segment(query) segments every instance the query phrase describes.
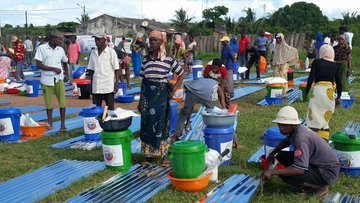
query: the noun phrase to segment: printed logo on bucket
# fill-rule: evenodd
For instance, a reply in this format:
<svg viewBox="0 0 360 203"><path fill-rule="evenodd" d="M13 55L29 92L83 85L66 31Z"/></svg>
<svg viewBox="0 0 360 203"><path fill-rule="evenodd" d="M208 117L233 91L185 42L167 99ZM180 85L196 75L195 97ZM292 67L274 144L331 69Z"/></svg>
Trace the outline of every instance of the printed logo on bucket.
<svg viewBox="0 0 360 203"><path fill-rule="evenodd" d="M115 153L114 152L111 148L106 148L108 149L104 149L104 157L106 161L111 162L112 162L115 157Z"/></svg>
<svg viewBox="0 0 360 203"><path fill-rule="evenodd" d="M0 122L0 132L2 132L6 131L6 127L4 123Z"/></svg>
<svg viewBox="0 0 360 203"><path fill-rule="evenodd" d="M346 154L339 154L338 157L340 164L343 167L351 167L353 164L352 165L353 159L350 155Z"/></svg>
<svg viewBox="0 0 360 203"><path fill-rule="evenodd" d="M87 127L89 130L93 130L97 127L97 123L91 120L87 123Z"/></svg>

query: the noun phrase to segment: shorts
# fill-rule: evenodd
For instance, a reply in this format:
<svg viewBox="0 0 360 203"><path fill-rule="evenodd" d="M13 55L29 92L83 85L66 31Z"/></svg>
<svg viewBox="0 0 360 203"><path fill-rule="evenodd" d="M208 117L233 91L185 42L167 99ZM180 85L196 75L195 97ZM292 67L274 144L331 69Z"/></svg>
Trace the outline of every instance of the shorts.
<svg viewBox="0 0 360 203"><path fill-rule="evenodd" d="M58 102L60 108L65 108L65 88L64 81L60 79L58 83L54 83L54 86L41 85L42 87L43 95L45 103L46 109L49 110L53 108L53 95L55 94L57 98Z"/></svg>

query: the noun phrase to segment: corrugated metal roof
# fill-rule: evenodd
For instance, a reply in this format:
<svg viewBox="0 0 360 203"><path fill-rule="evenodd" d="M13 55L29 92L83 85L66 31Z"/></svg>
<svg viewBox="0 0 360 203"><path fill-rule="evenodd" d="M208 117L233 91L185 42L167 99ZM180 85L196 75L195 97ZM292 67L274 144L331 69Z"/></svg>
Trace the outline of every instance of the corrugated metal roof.
<svg viewBox="0 0 360 203"><path fill-rule="evenodd" d="M255 193L260 183L260 180L254 178L247 175L241 174L235 174L214 189L201 199L206 202L214 202L218 203L227 202L231 203L232 202L237 202L246 203L250 201L252 197Z"/></svg>
<svg viewBox="0 0 360 203"><path fill-rule="evenodd" d="M170 183L168 179L166 178L166 174L170 172L171 168L167 167L167 168L157 166L149 165L143 167L136 163L127 173L117 175L104 182L97 187L93 188L74 197L66 201L68 203L97 202L101 203L110 202L145 202L158 192L167 187Z"/></svg>
<svg viewBox="0 0 360 203"><path fill-rule="evenodd" d="M65 188L71 184L79 180L92 174L105 169L105 163L98 161L86 161L66 160L62 160L56 163L46 166L35 171L12 179L4 183L0 184L0 189L1 193L0 198L0 202L34 202L42 199L60 190Z"/></svg>

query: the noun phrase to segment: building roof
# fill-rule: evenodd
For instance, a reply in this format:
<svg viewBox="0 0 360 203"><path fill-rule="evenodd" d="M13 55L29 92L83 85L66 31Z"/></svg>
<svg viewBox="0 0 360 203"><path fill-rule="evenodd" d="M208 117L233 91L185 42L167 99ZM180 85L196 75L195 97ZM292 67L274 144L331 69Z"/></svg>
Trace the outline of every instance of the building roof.
<svg viewBox="0 0 360 203"><path fill-rule="evenodd" d="M100 18L112 18L116 19L121 23L128 26L133 26L134 24L140 27L148 28L149 29L154 30L154 29L166 32L167 33L174 33L175 31L174 27L172 27L167 24L163 23L153 20L148 19L128 18L124 18L116 17L105 14L104 14L90 20L88 23L90 23Z"/></svg>

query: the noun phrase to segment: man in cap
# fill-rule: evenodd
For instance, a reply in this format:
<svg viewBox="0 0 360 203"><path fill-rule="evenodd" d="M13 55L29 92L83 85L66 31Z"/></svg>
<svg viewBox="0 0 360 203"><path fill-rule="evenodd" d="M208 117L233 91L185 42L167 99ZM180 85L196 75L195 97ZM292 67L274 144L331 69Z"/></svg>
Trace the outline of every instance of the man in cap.
<svg viewBox="0 0 360 203"><path fill-rule="evenodd" d="M117 55L114 49L111 48L106 45L106 35L101 33L93 36L95 37L95 41L97 48L91 51L89 62L87 70L88 69L91 76L92 84L92 93L93 103L97 106L101 106L103 99L110 110L114 110L114 95L118 90L118 86L117 84L119 80L119 73L118 75L119 65Z"/></svg>
<svg viewBox="0 0 360 203"><path fill-rule="evenodd" d="M41 70L41 78L40 80L41 84L47 112L48 122L51 128L53 124L52 120L53 96L55 94L57 98L59 105L60 110L61 126L60 131L66 131L65 122L65 87L64 82L68 82L68 64L67 66L68 59L63 48L61 46L63 42L63 34L58 31L52 31L49 37L49 42L39 46L36 52L35 57L37 67Z"/></svg>
<svg viewBox="0 0 360 203"><path fill-rule="evenodd" d="M221 52L221 56L222 64L224 64L226 68L227 72L227 78L226 78L229 95L226 94L225 96L227 101L226 102L228 106L229 104L230 98L234 96L233 77L234 66L236 59L237 53L235 53L233 49L229 46L230 38L227 36L223 36L220 40L222 44L223 47Z"/></svg>
<svg viewBox="0 0 360 203"><path fill-rule="evenodd" d="M284 106L278 113L276 119L272 121L278 124L281 134L285 135L286 139L280 142L278 146L270 153L267 159L267 163L273 163L276 157L279 163L285 166L285 169L277 170L268 170L263 174L263 178L266 180L270 179L273 175L277 175L285 182L293 186L297 189L307 188L315 192L323 198L326 196L328 190L328 186L336 181L339 175L340 164L336 156L328 143L307 127L301 124L301 122L298 118L298 114L294 107ZM280 151L283 149L290 146L291 143L295 151Z"/></svg>
<svg viewBox="0 0 360 203"><path fill-rule="evenodd" d="M16 64L16 74L15 79L18 81L22 81L20 80L25 79L25 77L23 73L23 68L25 60L25 53L26 49L22 41L16 36L12 36L12 38L11 40L13 44L14 53L13 58Z"/></svg>

